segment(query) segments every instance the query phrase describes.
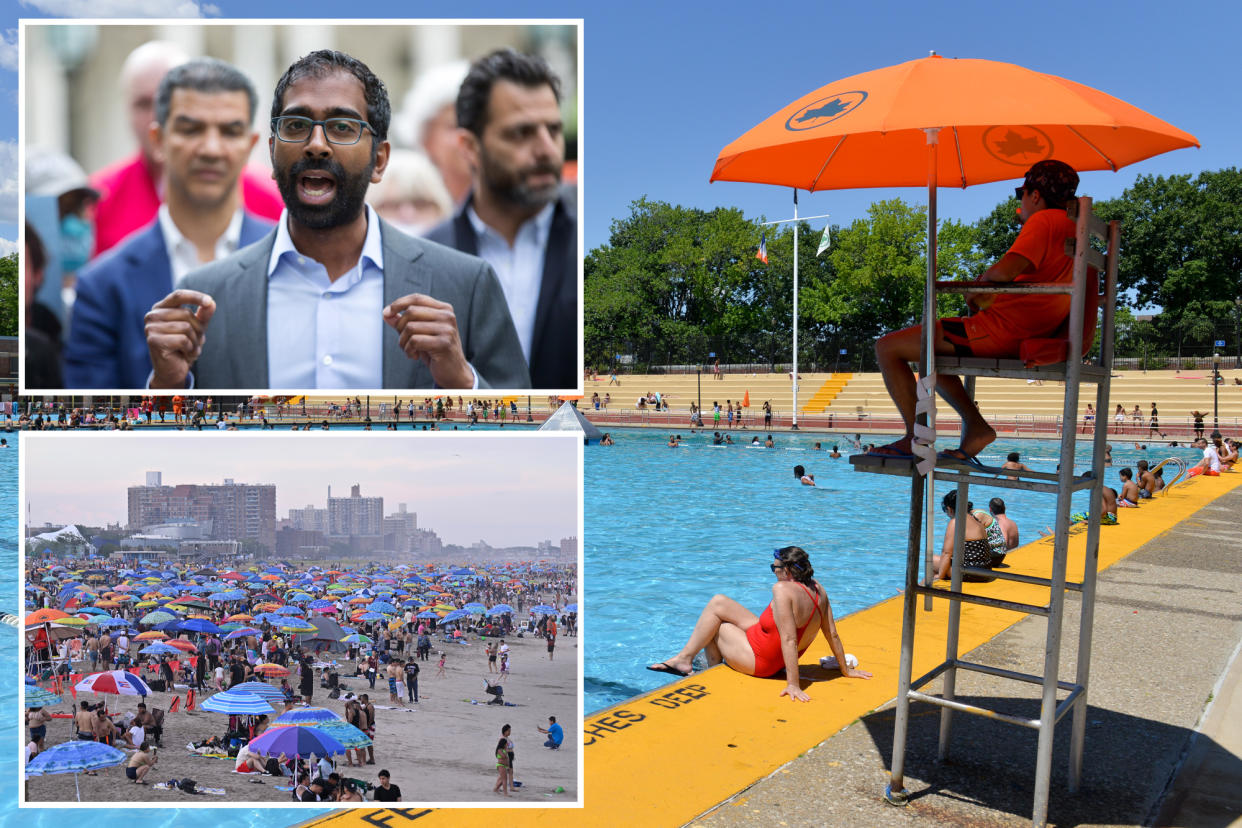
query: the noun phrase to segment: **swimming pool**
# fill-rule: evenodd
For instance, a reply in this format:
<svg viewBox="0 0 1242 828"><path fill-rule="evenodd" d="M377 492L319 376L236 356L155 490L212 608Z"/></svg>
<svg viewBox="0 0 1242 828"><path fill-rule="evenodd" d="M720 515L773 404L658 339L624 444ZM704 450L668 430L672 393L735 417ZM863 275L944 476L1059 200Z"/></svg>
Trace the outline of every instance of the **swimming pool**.
<svg viewBox="0 0 1242 828"><path fill-rule="evenodd" d="M839 618L890 597L903 586L910 486L907 478L854 472L845 455L835 460L827 456L834 442L850 453L845 435L774 433L774 449L749 448L754 431L732 431L737 446L713 447L710 433L681 432L683 447L668 449L669 432L614 431L615 447L590 446L585 453L584 577L586 600L585 711L595 711L666 683L665 678L644 668L680 650L706 600L721 591L758 613L770 600L772 578L768 570L773 548L794 544L806 548ZM971 488L978 509L994 496L1003 497L1025 543L1038 538L1040 530L1054 522L1055 498L1047 494L988 488ZM1000 465L1013 450L1034 470L1055 471L1059 441L999 440L981 454L984 463ZM1202 453L1190 448L1153 447L1145 452L1114 442L1113 467L1105 470L1107 484L1118 490L1117 470L1144 458L1154 465L1170 455L1197 461ZM816 477L817 487L801 486L791 471L799 463ZM1090 453L1090 442L1080 434L1076 463L1084 465ZM1086 509L1088 493L1080 492L1074 498L1074 511ZM945 517L937 515L936 543L943 536ZM937 499L949 489L943 483L937 487ZM824 450L811 449L818 440Z"/></svg>

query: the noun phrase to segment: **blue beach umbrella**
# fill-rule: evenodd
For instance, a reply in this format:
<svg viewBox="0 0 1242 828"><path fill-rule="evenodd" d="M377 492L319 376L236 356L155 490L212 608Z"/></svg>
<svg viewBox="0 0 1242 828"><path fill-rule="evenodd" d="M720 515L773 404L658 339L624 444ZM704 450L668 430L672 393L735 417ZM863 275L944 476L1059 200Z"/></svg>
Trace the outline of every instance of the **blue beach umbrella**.
<svg viewBox="0 0 1242 828"><path fill-rule="evenodd" d="M279 688L263 682L253 681L237 684L230 688L230 691L239 691L253 694L269 702L280 704L284 704L284 694Z"/></svg>
<svg viewBox="0 0 1242 828"><path fill-rule="evenodd" d="M161 642L154 642L138 651L142 654L155 655L175 655L179 656L183 654L181 650Z"/></svg>
<svg viewBox="0 0 1242 828"><path fill-rule="evenodd" d="M498 604L489 610L489 615L494 615L514 612L513 608L507 604Z"/></svg>
<svg viewBox="0 0 1242 828"><path fill-rule="evenodd" d="M338 714L331 710L321 707L305 707L303 708L296 708L280 715L273 723L273 725L296 725L337 721L344 721Z"/></svg>
<svg viewBox="0 0 1242 828"><path fill-rule="evenodd" d="M185 620L180 623L180 629L187 631L191 631L205 633L219 634L221 631L217 625L205 619L199 619L198 618Z"/></svg>
<svg viewBox="0 0 1242 828"><path fill-rule="evenodd" d="M531 608L530 612L547 615L556 613L555 607L541 604L542 605L537 605Z"/></svg>
<svg viewBox="0 0 1242 828"><path fill-rule="evenodd" d="M242 627L229 632L224 638L225 642L249 636L258 636L262 635L261 631L248 627Z"/></svg>
<svg viewBox="0 0 1242 828"><path fill-rule="evenodd" d="M576 613L578 610L578 603L571 603L573 604L566 605L563 612L572 613Z"/></svg>
<svg viewBox="0 0 1242 828"><path fill-rule="evenodd" d="M353 725L339 719L313 722L295 722L290 725L297 727L312 727L338 741L346 748L350 749L367 747L373 745L373 740Z"/></svg>
<svg viewBox="0 0 1242 828"><path fill-rule="evenodd" d="M201 709L211 712L230 714L257 715L275 713L274 709L267 701L254 693L233 688L227 691L216 693L201 703Z"/></svg>
<svg viewBox="0 0 1242 828"><path fill-rule="evenodd" d="M75 774L75 790L77 794L77 800L81 802L80 791L77 775L83 771L90 771L119 765L128 758L124 752L104 743L89 741L74 740L54 746L42 752L27 764L26 773L30 776L70 773Z"/></svg>
<svg viewBox="0 0 1242 828"><path fill-rule="evenodd" d="M463 609L458 609L452 611L442 618L442 622L451 622L466 616L470 615L470 611Z"/></svg>

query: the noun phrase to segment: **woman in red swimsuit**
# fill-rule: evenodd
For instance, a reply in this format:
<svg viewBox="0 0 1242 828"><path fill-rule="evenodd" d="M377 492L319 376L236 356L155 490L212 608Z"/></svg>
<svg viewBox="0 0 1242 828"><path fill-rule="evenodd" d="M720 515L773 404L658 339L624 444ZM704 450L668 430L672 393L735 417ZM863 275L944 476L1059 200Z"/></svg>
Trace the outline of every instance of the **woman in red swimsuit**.
<svg viewBox="0 0 1242 828"><path fill-rule="evenodd" d="M709 666L725 662L737 672L758 677L770 677L784 669L788 680L780 695L800 701L810 700L799 684L798 659L811 645L821 630L827 639L843 676L868 679L871 673L848 667L825 590L813 577L813 570L806 552L802 548L790 546L775 550L771 569L777 580L772 589L772 601L760 617L733 600L719 593L711 599L703 611L685 647L675 656L662 663L649 666L650 670L684 676L690 673L694 656L701 650L706 650Z"/></svg>

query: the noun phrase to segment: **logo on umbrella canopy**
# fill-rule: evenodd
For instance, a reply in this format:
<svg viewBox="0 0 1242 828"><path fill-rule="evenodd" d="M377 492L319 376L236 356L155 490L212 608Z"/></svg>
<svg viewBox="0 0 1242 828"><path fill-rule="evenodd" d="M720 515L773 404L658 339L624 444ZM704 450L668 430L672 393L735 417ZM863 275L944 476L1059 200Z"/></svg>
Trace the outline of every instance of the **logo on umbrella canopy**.
<svg viewBox="0 0 1242 828"><path fill-rule="evenodd" d="M844 116L858 107L867 99L867 92L858 90L846 92L820 99L801 108L788 119L785 126L789 131L802 131L822 126Z"/></svg>
<svg viewBox="0 0 1242 828"><path fill-rule="evenodd" d="M1053 153L1053 143L1047 134L1040 129L1030 126L992 126L983 133L982 139L985 150L995 159L1019 167L1025 168L1039 161L1051 158Z"/></svg>

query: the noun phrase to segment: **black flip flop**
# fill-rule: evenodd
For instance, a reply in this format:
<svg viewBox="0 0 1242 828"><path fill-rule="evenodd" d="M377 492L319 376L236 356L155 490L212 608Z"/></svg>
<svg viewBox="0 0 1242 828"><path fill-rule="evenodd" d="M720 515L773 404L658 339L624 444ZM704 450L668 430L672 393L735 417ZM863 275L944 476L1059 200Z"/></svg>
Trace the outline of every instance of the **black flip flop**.
<svg viewBox="0 0 1242 828"><path fill-rule="evenodd" d="M645 668L654 672L671 674L680 677L687 677L689 673L678 669L671 666L665 662Z"/></svg>

